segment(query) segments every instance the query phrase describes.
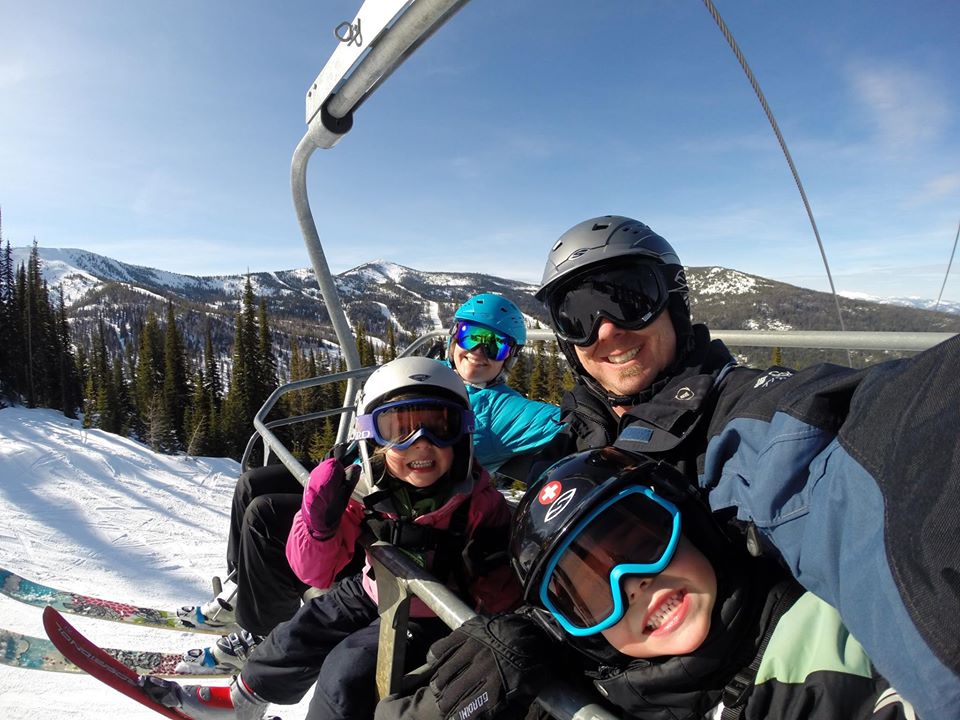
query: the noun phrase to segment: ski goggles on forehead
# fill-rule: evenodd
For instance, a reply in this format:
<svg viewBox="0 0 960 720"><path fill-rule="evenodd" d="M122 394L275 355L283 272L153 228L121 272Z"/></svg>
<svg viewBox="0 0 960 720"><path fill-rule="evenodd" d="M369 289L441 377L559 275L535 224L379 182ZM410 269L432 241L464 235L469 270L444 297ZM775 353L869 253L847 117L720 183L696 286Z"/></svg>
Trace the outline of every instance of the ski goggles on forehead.
<svg viewBox="0 0 960 720"><path fill-rule="evenodd" d="M596 342L601 320L606 318L622 329L638 330L652 323L667 304L668 291L658 270L650 264L635 264L627 268L590 275L572 283L567 289L561 288L549 303L554 329L559 338L579 346L586 347Z"/></svg>
<svg viewBox="0 0 960 720"><path fill-rule="evenodd" d="M453 445L463 437L474 431L474 415L457 404L438 399L409 399L384 404L374 409L371 413L357 416L355 439L373 439L378 445L403 450L408 448L420 438L424 437L437 447L445 448Z"/></svg>
<svg viewBox="0 0 960 720"><path fill-rule="evenodd" d="M589 636L610 628L621 620L628 605L622 585L625 578L632 575L651 576L662 572L673 558L680 536L680 512L674 504L645 487L634 486L624 490L595 509L569 532L568 536L552 555L547 565L540 590L540 600L568 633L575 636Z"/></svg>
<svg viewBox="0 0 960 720"><path fill-rule="evenodd" d="M502 361L507 359L514 344L511 338L490 328L467 321L458 321L454 333L455 341L459 347L468 352L480 347L489 360L496 361Z"/></svg>

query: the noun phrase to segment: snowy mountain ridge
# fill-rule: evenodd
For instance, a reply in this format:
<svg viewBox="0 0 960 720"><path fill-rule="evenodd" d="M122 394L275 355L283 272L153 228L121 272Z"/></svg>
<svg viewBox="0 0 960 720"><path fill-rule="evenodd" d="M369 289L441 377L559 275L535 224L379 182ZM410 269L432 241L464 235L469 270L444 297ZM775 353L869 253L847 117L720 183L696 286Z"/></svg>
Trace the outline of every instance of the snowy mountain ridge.
<svg viewBox="0 0 960 720"><path fill-rule="evenodd" d="M38 252L43 265L43 274L51 290L63 285L66 306L71 307L88 292L110 282L127 284L131 287L161 289L188 294L200 292L221 293L234 296L242 290L245 275L200 276L186 275L127 263L81 249L39 247ZM401 285L406 282L437 287L475 288L479 278L491 277L480 274L417 270L385 259L377 259L341 273L335 277L347 292L361 293L369 285ZM775 281L731 269L714 266L702 268L690 268L688 279L692 293L708 295L748 294L771 286ZM275 296L285 291L317 296L312 268L306 267L250 274L252 286L257 296ZM841 291L840 296L855 300L933 310L936 304L934 299L915 297L881 297L862 293ZM527 283L496 278L517 291L533 294L537 286ZM15 266L26 262L31 251L28 247L12 248ZM940 304L939 311L960 315L960 302L946 301Z"/></svg>
<svg viewBox="0 0 960 720"><path fill-rule="evenodd" d="M304 353L316 352L318 357L338 354L337 341L310 267L230 276L188 276L129 264L77 249L40 248L41 270L53 294L62 283L74 340L89 347L102 318L111 335L105 339L111 353L119 353L136 338L149 313L163 318L171 301L188 352L195 358L202 353L205 328L209 325L214 348L222 367L230 366L236 314L245 283L249 280L255 295L265 300L282 377L286 371L294 338ZM392 333L399 348L425 333L449 327L456 308L476 292L497 292L514 301L525 315L529 327L547 327L546 309L534 298L536 285L484 274L418 270L382 258L341 272L333 278L351 326L361 325L375 348L383 348ZM840 329L833 296L723 267L690 267L687 276L694 319L716 329L772 329L831 330ZM888 300L840 298L846 329L860 330L960 332L960 304L945 306L940 313L917 307L915 299L906 306ZM30 248L14 249L15 263L27 261ZM810 359L801 357L792 362L803 363Z"/></svg>

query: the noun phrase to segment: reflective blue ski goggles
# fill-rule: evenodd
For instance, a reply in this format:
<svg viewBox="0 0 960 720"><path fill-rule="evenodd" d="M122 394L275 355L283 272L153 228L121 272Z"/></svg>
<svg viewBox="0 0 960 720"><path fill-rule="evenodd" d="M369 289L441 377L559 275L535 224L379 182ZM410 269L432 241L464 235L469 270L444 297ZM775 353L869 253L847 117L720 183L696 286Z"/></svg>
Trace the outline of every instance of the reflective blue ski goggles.
<svg viewBox="0 0 960 720"><path fill-rule="evenodd" d="M492 361L502 361L507 359L515 343L511 338L486 326L463 320L457 322L454 332L454 337L458 346L468 352L480 347L488 359Z"/></svg>
<svg viewBox="0 0 960 720"><path fill-rule="evenodd" d="M434 445L441 448L449 447L474 431L475 419L473 413L454 403L440 399L416 398L387 403L376 408L371 413L358 416L353 439L373 439L378 445L401 450L407 449L423 436Z"/></svg>
<svg viewBox="0 0 960 720"><path fill-rule="evenodd" d="M548 562L540 589L540 600L567 633L578 637L589 636L610 628L621 620L628 606L621 582L630 575L657 575L669 565L677 548L681 532L680 513L676 506L647 487L633 486L622 491L596 508L569 531Z"/></svg>

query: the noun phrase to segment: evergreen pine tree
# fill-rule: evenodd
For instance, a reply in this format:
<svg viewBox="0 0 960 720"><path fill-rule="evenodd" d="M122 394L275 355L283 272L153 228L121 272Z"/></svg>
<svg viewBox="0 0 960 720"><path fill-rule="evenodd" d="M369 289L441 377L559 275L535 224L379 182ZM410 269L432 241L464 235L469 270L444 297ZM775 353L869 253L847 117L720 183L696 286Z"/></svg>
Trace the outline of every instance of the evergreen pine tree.
<svg viewBox="0 0 960 720"><path fill-rule="evenodd" d="M184 420L186 443L186 454L192 456L205 455L209 454L209 429L210 425L208 413L210 408L209 389L204 377L203 370L198 367L193 379L193 388L190 398L189 405L185 413Z"/></svg>
<svg viewBox="0 0 960 720"><path fill-rule="evenodd" d="M88 397L85 392L87 379L89 374L89 363L87 351L85 345L79 345L77 351L74 363L74 372L76 376L78 385L77 406L81 413L86 413L85 397Z"/></svg>
<svg viewBox="0 0 960 720"><path fill-rule="evenodd" d="M383 358L383 363L387 363L397 358L397 353L396 340L392 323L387 322L386 345Z"/></svg>
<svg viewBox="0 0 960 720"><path fill-rule="evenodd" d="M308 389L291 392L284 396L283 403L286 414L293 416L302 415L312 411L311 402L311 391ZM290 354L290 381L295 382L307 378L307 363L302 353L296 336L291 339ZM309 441L309 428L303 423L299 423L290 427L291 445L291 452L298 457L305 454Z"/></svg>
<svg viewBox="0 0 960 720"><path fill-rule="evenodd" d="M84 398L82 427L86 428L99 427L99 415L97 409L97 405L99 400L97 388L94 383L93 373L87 373L84 383Z"/></svg>
<svg viewBox="0 0 960 720"><path fill-rule="evenodd" d="M556 342L550 342L547 347L547 353L544 361L545 367L545 378L546 382L545 389L544 401L559 405L563 394L562 381L562 364L558 356L558 347Z"/></svg>
<svg viewBox="0 0 960 720"><path fill-rule="evenodd" d="M544 354L544 341L536 341L533 345L533 351L532 366L530 371L528 389L528 397L535 400L544 400L547 395L547 371Z"/></svg>
<svg viewBox="0 0 960 720"><path fill-rule="evenodd" d="M226 451L232 457L239 458L242 454L252 430L252 420L262 401L257 404L255 394L257 390L257 336L252 285L248 275L241 301L241 306L238 312L233 355L233 366L228 391L225 398L222 424Z"/></svg>
<svg viewBox="0 0 960 720"><path fill-rule="evenodd" d="M326 383L322 385L312 389L309 402L311 407L316 410L326 410L342 407L342 383ZM317 354L311 349L307 362L306 372L308 377L314 377L330 375L334 373L334 369L330 365L330 356L325 354L318 360Z"/></svg>
<svg viewBox="0 0 960 720"><path fill-rule="evenodd" d="M92 411L85 415L85 425L116 434L119 430L119 415L106 343L106 331L103 317L98 319L97 328L94 338L87 387L87 408Z"/></svg>
<svg viewBox="0 0 960 720"><path fill-rule="evenodd" d="M15 274L13 301L13 334L16 341L15 354L12 358L12 372L17 395L23 400L26 396L30 375L29 371L30 361L30 347L28 341L28 312L26 307L28 296L26 266L21 263Z"/></svg>
<svg viewBox="0 0 960 720"><path fill-rule="evenodd" d="M14 284L12 251L8 240L4 248L2 240L2 214L0 214L0 269L0 397L14 398L14 371L13 364L16 351L17 340L14 335Z"/></svg>
<svg viewBox="0 0 960 720"><path fill-rule="evenodd" d="M56 360L60 377L60 388L61 396L59 402L59 407L67 418L75 418L77 409L82 401L81 383L77 371L77 363L72 350L72 344L69 324L67 317L62 284L58 289L58 305L56 313Z"/></svg>
<svg viewBox="0 0 960 720"><path fill-rule="evenodd" d="M355 331L356 343L360 360L361 366L368 367L377 365L377 358L375 349L371 338L362 323L358 322L355 327Z"/></svg>
<svg viewBox="0 0 960 720"><path fill-rule="evenodd" d="M321 420L321 429L311 435L307 451L307 455L310 460L314 462L319 462L329 453L335 443L336 437L337 425L334 419L328 417Z"/></svg>
<svg viewBox="0 0 960 720"><path fill-rule="evenodd" d="M204 396L207 402L206 415L208 420L207 425L207 445L205 452L210 455L217 456L223 453L224 449L221 422L221 412L223 397L223 387L218 362L213 347L209 318L205 323L204 346L204 367L202 375L204 382Z"/></svg>
<svg viewBox="0 0 960 720"><path fill-rule="evenodd" d="M37 365L39 382L38 387L38 401L41 406L59 408L62 395L60 383L59 346L59 335L56 318L56 311L50 300L50 293L47 281L41 278L40 289L37 300L37 311L40 322L40 352Z"/></svg>
<svg viewBox="0 0 960 720"><path fill-rule="evenodd" d="M37 407L40 403L40 387L42 378L41 367L43 352L43 317L39 310L42 285L40 261L37 241L34 239L26 270L23 276L24 286L22 312L22 324L26 349L25 357L26 363L25 371L26 379L24 390L28 407Z"/></svg>
<svg viewBox="0 0 960 720"><path fill-rule="evenodd" d="M164 340L156 316L150 311L139 337L136 370L134 381L134 402L137 413L135 428L136 436L148 443L152 449L160 449L162 419L154 416L162 410L161 393L163 387L164 365L163 346Z"/></svg>
<svg viewBox="0 0 960 720"><path fill-rule="evenodd" d="M525 348L519 354L509 374L508 381L509 385L525 396L529 396L530 382L529 354Z"/></svg>
<svg viewBox="0 0 960 720"><path fill-rule="evenodd" d="M115 395L117 426L117 433L125 436L129 435L133 414L133 408L129 384L124 374L124 362L120 355L113 358L111 384Z"/></svg>
<svg viewBox="0 0 960 720"><path fill-rule="evenodd" d="M183 449L185 443L184 422L184 415L189 394L183 339L175 320L172 301L167 301L166 326L164 341L164 367L162 391L163 407L170 436L166 444L168 453Z"/></svg>
<svg viewBox="0 0 960 720"><path fill-rule="evenodd" d="M258 384L256 400L257 410L262 405L278 385L277 362L273 349L271 334L268 323L265 301L261 298L259 304L257 318L258 333L257 354Z"/></svg>

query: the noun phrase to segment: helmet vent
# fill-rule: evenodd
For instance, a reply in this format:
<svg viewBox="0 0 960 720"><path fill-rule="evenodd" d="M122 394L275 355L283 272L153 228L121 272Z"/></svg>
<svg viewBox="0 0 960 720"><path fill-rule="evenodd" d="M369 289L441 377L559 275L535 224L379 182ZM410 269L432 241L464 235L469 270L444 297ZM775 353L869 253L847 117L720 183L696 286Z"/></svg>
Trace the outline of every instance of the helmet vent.
<svg viewBox="0 0 960 720"><path fill-rule="evenodd" d="M610 227L610 223L595 223L592 228L593 231L602 230L606 229Z"/></svg>

